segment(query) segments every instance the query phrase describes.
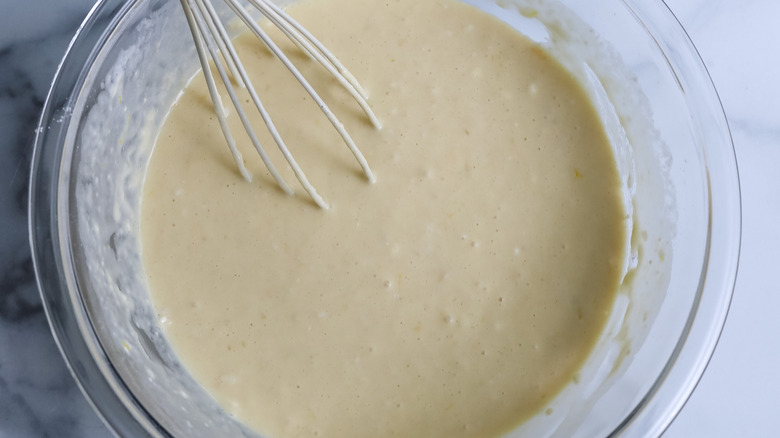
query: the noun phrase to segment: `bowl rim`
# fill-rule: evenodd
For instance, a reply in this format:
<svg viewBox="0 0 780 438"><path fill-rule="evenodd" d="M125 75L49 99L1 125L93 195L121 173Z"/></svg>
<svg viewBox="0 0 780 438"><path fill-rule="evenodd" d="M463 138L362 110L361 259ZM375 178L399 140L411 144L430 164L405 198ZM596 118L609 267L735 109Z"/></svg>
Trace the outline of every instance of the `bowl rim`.
<svg viewBox="0 0 780 438"><path fill-rule="evenodd" d="M680 412L697 386L713 355L726 321L736 282L740 259L742 227L741 192L737 159L732 136L721 100L706 66L687 31L665 1L647 2L640 0L620 0L645 27L663 54L668 53L674 42L684 44L673 46L677 52L674 57L665 56L667 64L675 76L689 106L694 103L699 117L694 121L701 126L704 119L710 122L708 130L696 125L703 138L715 140L701 143L710 146L706 151L702 146L706 170L708 230L698 288L688 319L670 358L648 392L629 415L609 436L618 436L629 430L639 430L641 436L661 436ZM671 26L660 29L640 18L660 14ZM719 154L707 153L715 146L720 147Z"/></svg>
<svg viewBox="0 0 780 438"><path fill-rule="evenodd" d="M45 314L56 343L68 369L93 410L113 434L119 436L171 436L143 407L124 383L100 344L76 285L74 276L65 270L63 262L71 257L70 236L62 230L59 217L62 206L58 184L63 169L60 165L63 154L62 146L68 134L73 108L88 72L101 48L117 25L139 0L100 0L92 7L72 38L56 70L41 113L33 145L28 194L28 231L34 271ZM67 336L72 333L81 333L81 337Z"/></svg>

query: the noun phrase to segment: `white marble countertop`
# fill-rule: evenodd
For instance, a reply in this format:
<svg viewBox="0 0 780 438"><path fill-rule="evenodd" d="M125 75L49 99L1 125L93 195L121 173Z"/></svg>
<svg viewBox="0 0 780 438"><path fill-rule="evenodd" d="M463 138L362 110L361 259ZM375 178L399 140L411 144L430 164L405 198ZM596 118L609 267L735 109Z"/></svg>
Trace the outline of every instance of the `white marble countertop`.
<svg viewBox="0 0 780 438"><path fill-rule="evenodd" d="M742 186L743 224L741 263L731 310L718 347L696 391L665 435L669 437L780 437L780 316L780 283L773 277L780 265L780 129L780 0L665 0L691 35L705 62L722 99L734 139ZM28 173L34 129L54 71L73 33L91 6L94 0L0 0L0 189L0 437L102 437L110 435L77 388L58 351L49 330L35 284L28 244L26 214Z"/></svg>

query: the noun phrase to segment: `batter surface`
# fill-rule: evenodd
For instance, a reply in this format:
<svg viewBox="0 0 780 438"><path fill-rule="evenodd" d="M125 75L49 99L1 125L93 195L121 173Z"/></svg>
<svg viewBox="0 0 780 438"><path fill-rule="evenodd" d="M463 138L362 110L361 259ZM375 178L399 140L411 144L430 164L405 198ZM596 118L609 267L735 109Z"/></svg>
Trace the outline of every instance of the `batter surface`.
<svg viewBox="0 0 780 438"><path fill-rule="evenodd" d="M347 65L371 94L370 103L385 125L380 132L371 127L354 102L322 70L297 53L292 57L344 122L378 177L371 185L333 128L287 71L252 37L238 42L259 93L296 158L332 208L318 209L299 186L293 198L278 190L235 119L233 129L255 181L247 183L240 176L224 142L201 75L197 76L169 114L149 166L142 208L143 255L151 289L163 328L186 366L228 411L267 437L481 437L501 435L544 407L577 373L605 324L624 266L624 212L615 160L599 119L582 87L548 54L505 25L471 7L450 0L314 1L292 7L291 12ZM279 154L271 153L279 169L287 170ZM269 150L275 148L270 138L260 137ZM265 133L258 116L257 133Z"/></svg>

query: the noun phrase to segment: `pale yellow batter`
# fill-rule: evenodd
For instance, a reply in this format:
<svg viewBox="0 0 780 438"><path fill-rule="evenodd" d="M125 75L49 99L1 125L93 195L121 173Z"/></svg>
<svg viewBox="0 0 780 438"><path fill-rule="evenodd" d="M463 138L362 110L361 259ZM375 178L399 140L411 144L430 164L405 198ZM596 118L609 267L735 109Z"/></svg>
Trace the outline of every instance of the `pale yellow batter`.
<svg viewBox="0 0 780 438"><path fill-rule="evenodd" d="M172 111L159 139L147 175L143 205L143 254L154 301L169 339L192 373L228 411L268 437L491 437L508 431L546 405L576 374L602 330L624 267L624 213L615 161L598 117L581 86L550 56L508 27L470 7L448 0L317 0L292 8L293 14L343 60L371 94L370 102L385 126L377 132L335 82L301 55L292 56L346 125L377 174L377 183L369 184L338 135L296 82L253 37L239 42L262 99L309 178L332 206L328 211L317 208L300 187L295 197L286 196L273 182L247 140L241 147L255 182L242 180L223 140L201 76L197 76ZM279 154L271 154L280 169L285 169ZM261 138L270 151L273 141Z"/></svg>

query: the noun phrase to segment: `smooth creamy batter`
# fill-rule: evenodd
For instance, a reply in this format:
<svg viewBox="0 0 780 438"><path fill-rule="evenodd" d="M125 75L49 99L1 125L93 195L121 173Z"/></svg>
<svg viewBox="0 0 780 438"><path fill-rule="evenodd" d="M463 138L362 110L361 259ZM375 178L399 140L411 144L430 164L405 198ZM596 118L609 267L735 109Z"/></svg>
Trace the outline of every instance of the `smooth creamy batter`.
<svg viewBox="0 0 780 438"><path fill-rule="evenodd" d="M268 437L483 437L500 435L536 413L576 376L604 325L625 264L624 212L615 160L598 116L580 85L551 56L508 27L470 7L449 0L311 1L290 11L342 59L371 94L370 102L385 126L377 132L333 80L301 55L292 56L346 125L376 173L378 182L369 185L342 140L290 74L252 36L239 43L258 90L292 152L332 208L319 210L301 189L291 198L276 187L247 140L240 146L255 182L243 181L226 147L201 76L197 76L172 110L160 136L147 173L142 213L143 253L152 293L163 327L186 366L228 411ZM277 167L286 170L278 153L273 154ZM273 149L271 138L261 137L268 150ZM234 119L234 134L243 132Z"/></svg>

